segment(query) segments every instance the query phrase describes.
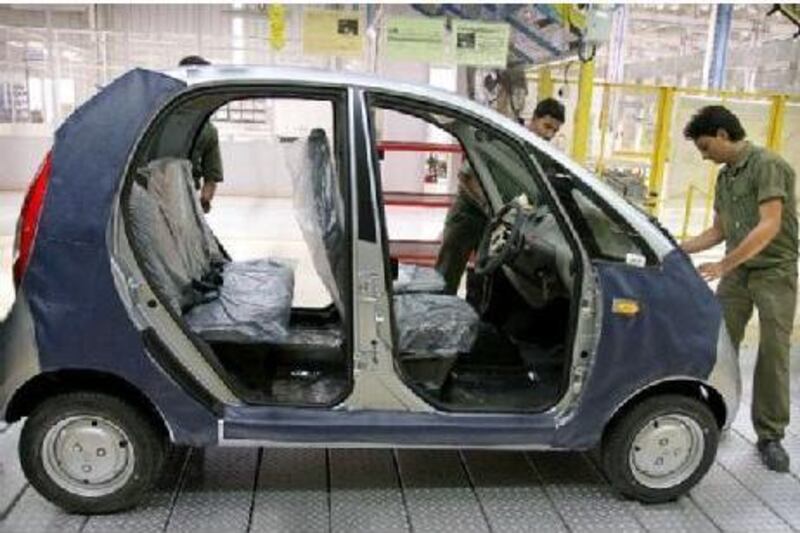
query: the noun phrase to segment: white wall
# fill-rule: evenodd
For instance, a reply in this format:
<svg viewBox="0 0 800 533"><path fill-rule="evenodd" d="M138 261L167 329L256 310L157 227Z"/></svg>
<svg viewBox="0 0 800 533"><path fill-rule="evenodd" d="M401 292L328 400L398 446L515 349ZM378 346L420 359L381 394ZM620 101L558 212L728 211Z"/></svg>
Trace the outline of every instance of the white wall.
<svg viewBox="0 0 800 533"><path fill-rule="evenodd" d="M13 126L7 125L0 125L0 174L0 190L26 190L40 164L52 144L52 138L47 128L37 124L18 124Z"/></svg>
<svg viewBox="0 0 800 533"><path fill-rule="evenodd" d="M312 127L323 127L331 134L333 124L329 103L275 100L268 123L252 131L239 124L220 124L220 146L223 159L225 182L217 192L222 195L274 197L287 197L291 195L292 170L287 167L284 155L287 145L280 142L279 136L291 136L304 137ZM51 144L52 138L47 126L39 124L0 125L0 190L25 190ZM391 152L387 154L381 168L385 191L422 192L427 153L403 153ZM429 126L421 120L396 113L387 113L378 121L379 139L397 141L430 141ZM379 66L379 73L395 79L419 83L428 83L429 69L427 65L407 63L384 63Z"/></svg>

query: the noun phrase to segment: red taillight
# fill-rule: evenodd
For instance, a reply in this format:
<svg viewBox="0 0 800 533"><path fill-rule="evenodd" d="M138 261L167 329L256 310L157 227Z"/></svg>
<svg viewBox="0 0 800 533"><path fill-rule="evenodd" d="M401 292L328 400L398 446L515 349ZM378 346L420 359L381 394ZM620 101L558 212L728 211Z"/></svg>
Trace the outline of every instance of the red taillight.
<svg viewBox="0 0 800 533"><path fill-rule="evenodd" d="M28 265L35 241L40 216L51 172L52 163L51 158L51 152L48 152L26 194L18 221L15 245L15 258L13 266L13 276L15 287L19 287Z"/></svg>

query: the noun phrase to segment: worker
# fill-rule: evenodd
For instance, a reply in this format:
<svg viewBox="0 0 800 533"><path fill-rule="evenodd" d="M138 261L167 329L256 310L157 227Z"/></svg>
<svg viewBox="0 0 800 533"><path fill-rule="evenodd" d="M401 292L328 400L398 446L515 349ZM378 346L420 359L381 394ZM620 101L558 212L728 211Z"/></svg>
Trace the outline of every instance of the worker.
<svg viewBox="0 0 800 533"><path fill-rule="evenodd" d="M786 473L789 469L789 456L781 444L790 414L790 341L796 304L798 243L798 226L795 203L795 172L781 157L746 140L746 133L735 114L723 106L705 106L691 118L684 131L685 137L693 141L703 158L724 165L719 172L714 197L714 217L712 226L696 237L683 243L682 248L688 253L697 253L725 241L725 255L721 260L701 264L698 269L703 278L709 281L720 278L717 293L723 308L724 320L734 345L738 349L754 307L758 310L760 329L758 352L753 382L752 421L758 440L757 445L762 461L771 470Z"/></svg>
<svg viewBox="0 0 800 533"><path fill-rule="evenodd" d="M218 184L223 181L223 170L217 130L210 120L207 120L194 144L190 158L192 163L192 167L195 189L200 191L200 203L204 212L208 213L211 209L211 203L214 197ZM179 61L179 66L204 66L212 64L201 56L188 56Z"/></svg>
<svg viewBox="0 0 800 533"><path fill-rule="evenodd" d="M471 254L476 250L485 231L491 211L487 200L480 185L469 164L465 164L459 173L459 184L456 197L446 216L442 242L436 262L436 270L445 278L446 293L455 294ZM529 130L549 142L557 133L564 122L564 105L552 98L548 98L538 102L528 126Z"/></svg>

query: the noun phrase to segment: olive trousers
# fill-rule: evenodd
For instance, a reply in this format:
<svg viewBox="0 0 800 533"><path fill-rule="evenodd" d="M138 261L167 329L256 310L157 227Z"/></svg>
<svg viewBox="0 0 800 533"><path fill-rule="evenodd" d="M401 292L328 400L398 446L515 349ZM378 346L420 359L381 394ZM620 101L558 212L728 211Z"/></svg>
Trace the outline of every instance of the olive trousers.
<svg viewBox="0 0 800 533"><path fill-rule="evenodd" d="M442 242L437 259L435 268L444 278L446 285L446 292L451 295L456 293L470 256L478 247L488 224L488 218L480 208L462 194L458 194L446 217L443 233Z"/></svg>
<svg viewBox="0 0 800 533"><path fill-rule="evenodd" d="M752 315L754 306L758 311L760 331L757 358L753 380L753 396L751 408L752 423L759 440L782 440L790 415L790 343L797 297L797 265L779 267L750 270L740 267L723 277L718 286L717 295L722 304L725 322L734 345L738 351L746 326Z"/></svg>

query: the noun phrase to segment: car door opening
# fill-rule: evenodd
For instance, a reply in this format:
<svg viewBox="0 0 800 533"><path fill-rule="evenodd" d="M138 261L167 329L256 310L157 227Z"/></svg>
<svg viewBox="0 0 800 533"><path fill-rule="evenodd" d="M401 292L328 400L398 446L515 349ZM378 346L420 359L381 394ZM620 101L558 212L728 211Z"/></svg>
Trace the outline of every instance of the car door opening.
<svg viewBox="0 0 800 533"><path fill-rule="evenodd" d="M192 98L168 110L151 128L138 149L121 199L128 240L149 287L193 342L212 348L201 352L216 359L228 385L247 404L331 405L340 401L351 390L350 323L350 261L345 199L340 178L343 166L339 122L344 115L337 100L327 101L315 95L313 100L323 112L318 127L310 128L305 135L273 137L278 156L267 171L289 182L271 203L288 212L285 230L300 241L269 249L243 260L233 260L213 232L199 200L192 171L191 140L206 123L191 117L226 117L232 101L243 101L242 95L220 93ZM321 306L298 305L296 271L313 278ZM281 95L281 101L300 100L304 95ZM233 164L235 170L249 167Z"/></svg>
<svg viewBox="0 0 800 533"><path fill-rule="evenodd" d="M409 169L408 158L383 153L380 175L391 260L398 262L394 291L396 365L406 382L421 396L439 409L454 411L542 411L556 404L565 392L571 366L574 324L580 296L580 257L564 235L563 225L554 214L555 206L532 174L538 170L518 150L489 129L483 129L448 112L375 96L372 111L376 152L384 139L380 126L386 114L403 115L408 124L403 133L417 132L421 138L403 139L419 146L459 146L464 153L442 157L440 165L450 167L448 179L459 179L458 186L447 187L452 202L438 235L413 235L400 224L401 217L414 205L398 205L396 192L389 190L399 169ZM456 253L462 239L474 239L474 250L461 257L466 266L465 279L444 280L451 272L446 260ZM428 257L414 251L432 249L435 254ZM430 207L418 206L430 213Z"/></svg>

